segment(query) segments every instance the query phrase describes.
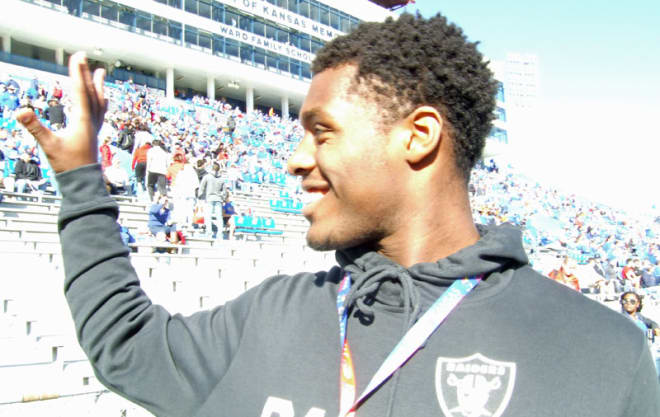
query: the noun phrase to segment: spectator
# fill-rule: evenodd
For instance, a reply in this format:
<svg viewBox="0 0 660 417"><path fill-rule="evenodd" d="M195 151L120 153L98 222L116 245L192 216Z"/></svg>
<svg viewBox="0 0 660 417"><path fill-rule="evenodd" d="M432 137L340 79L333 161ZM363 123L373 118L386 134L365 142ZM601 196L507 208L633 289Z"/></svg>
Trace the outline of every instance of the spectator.
<svg viewBox="0 0 660 417"><path fill-rule="evenodd" d="M41 169L36 158L32 158L26 150L15 164L15 191L21 193L30 192L38 190L44 191L47 182L42 177Z"/></svg>
<svg viewBox="0 0 660 417"><path fill-rule="evenodd" d="M167 170L167 178L171 184L174 183L178 174L183 168L186 160L184 152L179 149L173 154L173 160Z"/></svg>
<svg viewBox="0 0 660 417"><path fill-rule="evenodd" d="M231 221L233 216L237 214L234 206L231 200L231 194L227 193L226 201L224 203L222 208L222 212L224 231L227 231L229 240L233 240L234 236L235 228L235 223Z"/></svg>
<svg viewBox="0 0 660 417"><path fill-rule="evenodd" d="M135 130L132 124L129 120L120 132L119 137L119 145L118 143L119 148L128 152L131 153L133 152L135 140ZM147 143L148 139L142 142Z"/></svg>
<svg viewBox="0 0 660 417"><path fill-rule="evenodd" d="M580 291L580 287L579 280L574 273L576 267L575 260L567 256L558 270L554 270L550 272L549 277L556 281L561 283L577 291Z"/></svg>
<svg viewBox="0 0 660 417"><path fill-rule="evenodd" d="M172 206L167 195L160 195L158 201L153 204L152 205L149 211L148 227L152 235L154 235L158 241L169 241L175 244L179 242L179 238L177 233L176 226L170 217L171 217Z"/></svg>
<svg viewBox="0 0 660 417"><path fill-rule="evenodd" d="M643 306L643 297L634 291L626 291L621 295L620 300L623 314L634 322L645 334L651 329L653 336L660 336L660 327L656 322L645 317L641 313Z"/></svg>
<svg viewBox="0 0 660 417"><path fill-rule="evenodd" d="M127 172L122 168L119 158L115 158L112 163L112 165L104 170L104 176L109 193L113 195L130 195L129 177Z"/></svg>
<svg viewBox="0 0 660 417"><path fill-rule="evenodd" d="M205 201L205 206L204 217L207 227L213 231L213 239L217 238L217 233L222 233L222 207L227 194L227 188L225 182L221 177L219 163L213 162L211 172L207 173L201 181L198 193L198 197Z"/></svg>
<svg viewBox="0 0 660 417"><path fill-rule="evenodd" d="M153 201L154 197L154 186L156 186L160 195L163 195L167 194L167 181L166 177L167 173L168 155L162 147L160 139L157 138L152 140L153 147L147 151L147 161L146 165L147 179L147 188L150 200Z"/></svg>
<svg viewBox="0 0 660 417"><path fill-rule="evenodd" d="M101 159L101 165L104 170L112 165L113 154L110 146L111 138L108 136L104 138L103 143L99 148Z"/></svg>
<svg viewBox="0 0 660 417"><path fill-rule="evenodd" d="M63 98L63 90L61 86L59 81L56 81L54 87L53 85L53 90L51 96L59 101L60 100Z"/></svg>
<svg viewBox="0 0 660 417"><path fill-rule="evenodd" d="M4 85L0 87L0 107L2 107L5 115L4 117L8 118L10 113L16 110L20 105L20 101L14 85L8 85L6 88Z"/></svg>
<svg viewBox="0 0 660 417"><path fill-rule="evenodd" d="M191 164L185 163L180 172L176 175L171 187L175 210L174 214L174 218L181 227L192 228L193 212L195 204L196 191L199 186L199 181L194 169Z"/></svg>
<svg viewBox="0 0 660 417"><path fill-rule="evenodd" d="M146 176L147 159L148 151L152 148L151 141L151 136L149 135L148 137L144 138L143 143L140 147L136 149L133 155L132 164L132 168L134 172L136 180L136 185L139 189L139 191L143 192L147 190L145 182Z"/></svg>

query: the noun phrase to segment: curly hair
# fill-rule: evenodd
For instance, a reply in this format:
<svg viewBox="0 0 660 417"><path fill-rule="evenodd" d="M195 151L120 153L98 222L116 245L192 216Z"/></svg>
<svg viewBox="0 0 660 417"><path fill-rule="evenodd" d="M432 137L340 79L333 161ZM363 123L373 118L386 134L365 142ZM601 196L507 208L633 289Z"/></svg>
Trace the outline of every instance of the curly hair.
<svg viewBox="0 0 660 417"><path fill-rule="evenodd" d="M350 34L336 38L319 50L312 64L314 74L349 63L357 67L354 83L367 88L371 94L377 94L379 103L385 103L386 116L394 121L406 116L419 106L430 105L437 109L447 124L454 144L453 149L456 166L467 184L472 168L481 156L494 114L497 83L477 47L478 43L469 42L461 29L440 14L428 19L418 15L403 14L396 20L389 18L381 23L368 22L362 23Z"/></svg>
<svg viewBox="0 0 660 417"><path fill-rule="evenodd" d="M620 297L620 303L622 303L624 299L627 295L634 295L638 302L638 306L636 310L636 312L641 312L643 308L643 296L633 291L625 291Z"/></svg>

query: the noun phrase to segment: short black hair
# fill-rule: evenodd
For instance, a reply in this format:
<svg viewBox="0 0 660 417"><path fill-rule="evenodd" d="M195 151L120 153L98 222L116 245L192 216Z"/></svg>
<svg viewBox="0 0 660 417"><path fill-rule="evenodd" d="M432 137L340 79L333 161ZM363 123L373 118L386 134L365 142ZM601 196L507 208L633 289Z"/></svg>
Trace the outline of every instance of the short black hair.
<svg viewBox="0 0 660 417"><path fill-rule="evenodd" d="M497 84L482 55L477 49L478 43L468 41L461 28L449 22L440 14L427 19L418 14L403 14L396 20L390 17L381 23L369 22L362 23L351 33L334 39L319 50L312 64L312 70L314 74L346 64L352 64L357 66L356 80L358 84L364 83L379 96L379 103L386 103L384 109L394 121L409 115L417 106L428 105L435 107L449 125L457 167L468 183L471 170L481 156L494 114ZM388 98L383 101L380 96Z"/></svg>

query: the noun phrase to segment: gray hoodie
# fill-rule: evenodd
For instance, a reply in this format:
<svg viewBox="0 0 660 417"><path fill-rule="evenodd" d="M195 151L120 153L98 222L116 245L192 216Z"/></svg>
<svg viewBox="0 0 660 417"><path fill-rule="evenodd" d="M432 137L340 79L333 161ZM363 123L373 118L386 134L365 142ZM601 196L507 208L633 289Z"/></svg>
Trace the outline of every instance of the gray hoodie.
<svg viewBox="0 0 660 417"><path fill-rule="evenodd" d="M353 286L347 300L350 310L347 331L355 368L358 394L416 318L455 280L467 275L484 274L484 280L466 297L408 362L362 403L357 412L358 417L412 416L495 417L598 416L657 417L660 413L660 392L651 356L642 333L624 317L536 273L528 266L517 229L507 226L480 229L482 240L442 260L403 268L377 253L361 248L337 252L338 265L327 271L272 277L227 304L186 317L171 314L149 300L141 289L116 225L117 205L104 189L99 165L89 165L57 176L63 196L59 223L66 277L65 293L71 308L80 341L101 383L160 416L226 416L333 417L338 415L340 346L336 296L344 271L351 271Z"/></svg>
<svg viewBox="0 0 660 417"><path fill-rule="evenodd" d="M199 187L198 196L200 198L207 201L225 201L226 185L224 181L221 177L220 171L213 171L208 173L203 177Z"/></svg>

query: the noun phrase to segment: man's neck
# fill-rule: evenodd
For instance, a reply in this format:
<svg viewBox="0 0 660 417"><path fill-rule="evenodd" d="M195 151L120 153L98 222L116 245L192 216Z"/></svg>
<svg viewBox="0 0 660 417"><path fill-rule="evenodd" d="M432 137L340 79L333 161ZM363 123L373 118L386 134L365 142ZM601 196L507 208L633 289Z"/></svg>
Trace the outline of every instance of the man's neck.
<svg viewBox="0 0 660 417"><path fill-rule="evenodd" d="M479 233L473 221L469 204L467 200L462 204L458 205L452 204L452 207L441 207L434 209L409 211L417 214L407 217L400 226L398 231L380 242L378 246L378 252L390 259L405 267L424 262L435 262L477 242L480 237Z"/></svg>

